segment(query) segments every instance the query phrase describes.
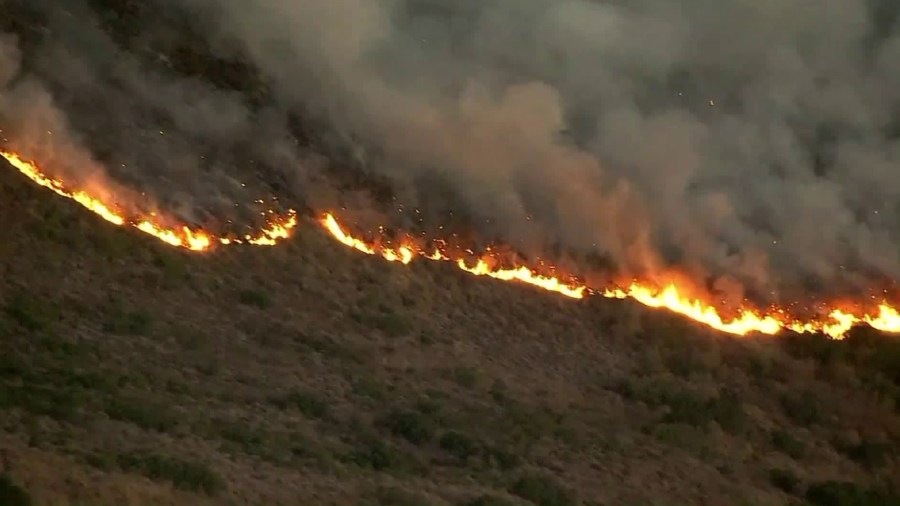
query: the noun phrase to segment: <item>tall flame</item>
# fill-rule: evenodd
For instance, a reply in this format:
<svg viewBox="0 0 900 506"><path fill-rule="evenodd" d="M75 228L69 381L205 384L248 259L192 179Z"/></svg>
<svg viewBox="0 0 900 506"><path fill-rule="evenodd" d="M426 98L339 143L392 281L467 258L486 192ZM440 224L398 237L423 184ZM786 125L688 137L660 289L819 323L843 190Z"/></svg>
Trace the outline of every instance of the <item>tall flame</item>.
<svg viewBox="0 0 900 506"><path fill-rule="evenodd" d="M108 203L81 190L68 189L63 181L46 175L31 161L26 160L17 154L1 150L0 155L21 173L36 184L49 189L61 196L71 199L98 215L105 220L118 226L130 226L172 246L184 248L193 251L207 251L217 244L227 245L231 244L274 245L279 240L289 237L298 222L296 212L290 209L284 216L277 216L271 211L267 226L254 234L248 234L241 238L222 237L200 230L195 230L185 225L169 227L161 223L152 212L144 216L129 216L115 205Z"/></svg>
<svg viewBox="0 0 900 506"><path fill-rule="evenodd" d="M325 213L318 222L328 234L342 244L361 252L405 265L417 258L449 263L470 274L526 284L574 299L582 299L590 295L621 299L632 299L648 307L666 309L717 330L736 335L759 333L771 335L787 330L799 333L819 332L835 338L842 338L853 326L866 325L883 332L900 333L900 311L885 302L869 312L848 310L834 307L826 318L801 321L788 315L787 311L776 308L764 311L748 308L740 309L735 317L725 318L716 306L691 296L675 282L663 286L637 281L618 287L594 289L573 278L561 278L521 265L504 267L502 261L490 250L479 256L468 250L463 254L452 254L444 241L435 241L435 246L427 249L417 245L416 241L406 240L395 246L384 240L368 241L355 237L330 213ZM254 234L219 236L183 225L168 228L152 214L145 216L129 216L114 205L93 196L84 191L67 188L63 181L47 176L33 163L13 153L0 150L0 155L30 180L80 204L107 221L119 226L130 226L173 246L195 251L208 251L216 245L245 244L270 246L290 237L298 223L297 213L291 209L284 217L272 211L266 212L268 225Z"/></svg>

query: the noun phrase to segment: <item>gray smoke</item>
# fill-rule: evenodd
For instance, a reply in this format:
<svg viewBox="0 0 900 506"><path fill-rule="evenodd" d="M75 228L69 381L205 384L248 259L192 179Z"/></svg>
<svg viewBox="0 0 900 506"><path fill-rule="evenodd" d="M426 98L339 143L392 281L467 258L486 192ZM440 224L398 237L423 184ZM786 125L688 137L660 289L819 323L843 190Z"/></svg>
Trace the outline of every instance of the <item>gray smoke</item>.
<svg viewBox="0 0 900 506"><path fill-rule="evenodd" d="M273 190L264 183L264 166L291 166L299 182L304 166L286 129L286 116L274 108L250 110L243 95L216 87L200 77L182 75L170 70L167 53L172 52L178 26L151 18L141 21L134 31L146 40L137 40L134 48L127 47L103 26L103 16L111 14L80 0L61 3L50 0L23 1L23 11L36 13L42 36L28 44L6 34L0 53L9 55L0 72L8 83L0 93L0 117L7 146L40 163L41 167L78 187L86 187L86 179L93 179L92 190L116 197L123 204L140 203L145 210L161 209L168 215L200 224L223 222L228 219L253 222L259 215L259 209L273 207L270 201L257 206L255 200L272 195ZM146 198L129 194L126 187L148 193ZM21 65L14 63L21 52Z"/></svg>
<svg viewBox="0 0 900 506"><path fill-rule="evenodd" d="M781 0L477 0L452 2L417 0L194 1L209 10L217 41L237 41L272 81L282 102L313 108L372 153L369 168L384 174L409 191L436 180L452 188L470 214L491 219L487 231L515 241L531 236L609 255L625 272L640 273L675 264L721 287L746 286L756 293L777 295L789 288L871 287L873 280L896 279L900 273L898 250L900 211L900 46L899 5L893 1Z"/></svg>
<svg viewBox="0 0 900 506"><path fill-rule="evenodd" d="M367 174L388 179L403 204L466 214L482 233L530 249L557 243L577 252L604 256L624 275L646 275L674 267L728 297L798 298L811 291L860 291L900 277L900 3L889 0L348 0L157 0L160 12L187 10L200 37L221 59L249 61L258 71L270 101L262 108L206 82L152 72L123 60L122 51L85 23L59 22L72 34L55 49L42 48L36 69L69 97L75 90L100 100L115 116L85 113L84 97L65 104L67 111L82 110L78 131L93 138L117 132L108 149L141 169L136 177L204 182L178 186L191 196L215 189L230 202L235 196L222 190L240 157L225 157L211 167L198 158L240 139L241 151L278 168L295 197L314 200L308 181L316 171L304 150L292 145L287 116L296 111L319 122ZM163 115L178 135L167 141L134 123L149 110ZM200 167L218 177L190 179Z"/></svg>

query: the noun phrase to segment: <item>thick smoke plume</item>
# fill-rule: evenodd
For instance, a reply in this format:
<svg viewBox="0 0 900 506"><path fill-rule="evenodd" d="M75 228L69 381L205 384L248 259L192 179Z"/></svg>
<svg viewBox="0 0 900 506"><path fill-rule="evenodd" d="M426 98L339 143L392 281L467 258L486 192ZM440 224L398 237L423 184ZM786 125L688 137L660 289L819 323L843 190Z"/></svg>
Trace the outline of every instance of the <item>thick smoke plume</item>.
<svg viewBox="0 0 900 506"><path fill-rule="evenodd" d="M223 61L246 62L265 90L256 96L249 85L226 90L201 78L154 70L113 43L86 6L57 15L55 42L38 47L31 70L43 78L79 133L107 151L103 157L137 168L126 176L159 189L169 179L193 199L214 193L229 202L239 197L227 183L239 173L233 167L252 159L277 170L282 189L295 198L319 203L321 184L312 184L321 167L309 153L334 154L372 176L389 181L399 201L436 221L450 211L467 217L480 232L535 251L553 243L578 254L602 256L621 274L647 276L676 269L726 297L783 300L868 290L900 276L900 4L892 0L606 0L155 0L153 15L185 16L195 37ZM320 129L318 149L300 141L291 119L298 114ZM156 44L185 31L161 22L141 32ZM158 135L160 121L170 125L172 137Z"/></svg>

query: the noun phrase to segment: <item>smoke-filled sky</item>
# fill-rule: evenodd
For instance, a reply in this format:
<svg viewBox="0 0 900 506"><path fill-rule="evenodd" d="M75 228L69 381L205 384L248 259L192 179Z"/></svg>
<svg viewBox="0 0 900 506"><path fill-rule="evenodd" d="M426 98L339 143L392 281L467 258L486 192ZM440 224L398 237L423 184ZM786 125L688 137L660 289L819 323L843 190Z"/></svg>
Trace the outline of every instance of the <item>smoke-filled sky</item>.
<svg viewBox="0 0 900 506"><path fill-rule="evenodd" d="M115 21L128 26L127 43L110 35L108 13L92 14L87 2L28 1L50 29L21 38L23 72L16 72L15 43L0 43L0 119L9 141L35 147L42 128L30 116L57 123L68 150L82 150L78 158L101 159L115 178L145 190L177 188L181 198L160 199L173 204L202 201L206 210L224 206L248 192L239 185L250 169L287 198L317 203L325 189L317 180L328 156L389 182L402 203L425 210L430 221L450 209L469 217L483 234L533 249L552 244L608 258L621 272L646 275L673 265L729 295L796 297L805 291L854 290L900 276L900 2L883 0L153 0L141 15ZM184 56L185 38L206 45L223 61L245 63L220 71L245 84L229 86L187 73L171 59ZM297 116L318 129L318 147L298 139ZM96 0L92 4L128 4Z"/></svg>

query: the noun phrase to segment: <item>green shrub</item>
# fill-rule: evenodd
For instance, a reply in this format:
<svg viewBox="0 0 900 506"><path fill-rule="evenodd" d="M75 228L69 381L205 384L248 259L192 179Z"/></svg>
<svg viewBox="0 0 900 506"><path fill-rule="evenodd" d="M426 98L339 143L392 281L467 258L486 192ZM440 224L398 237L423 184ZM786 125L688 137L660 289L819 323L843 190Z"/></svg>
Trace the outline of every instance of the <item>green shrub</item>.
<svg viewBox="0 0 900 506"><path fill-rule="evenodd" d="M377 471L395 471L415 473L423 473L423 467L414 456L400 450L393 446L378 440L368 440L362 444L361 448L352 452L339 460L364 468L368 468Z"/></svg>
<svg viewBox="0 0 900 506"><path fill-rule="evenodd" d="M47 416L56 420L65 421L73 421L78 418L80 409L84 401L84 397L79 390L35 385L24 385L16 387L8 387L0 386L0 409L7 407L18 407L33 414Z"/></svg>
<svg viewBox="0 0 900 506"><path fill-rule="evenodd" d="M781 403L784 413L792 420L797 423L807 427L816 424L821 423L824 417L822 409L818 401L811 392L799 392L801 393L788 394L781 396Z"/></svg>
<svg viewBox="0 0 900 506"><path fill-rule="evenodd" d="M29 494L12 480L12 478L5 474L0 474L0 505L5 506L31 506L33 502Z"/></svg>
<svg viewBox="0 0 900 506"><path fill-rule="evenodd" d="M495 496L485 494L465 502L460 506L515 506L514 503L506 499Z"/></svg>
<svg viewBox="0 0 900 506"><path fill-rule="evenodd" d="M474 388L479 383L479 374L476 369L468 367L458 367L451 370L450 374L452 379L461 386L467 388Z"/></svg>
<svg viewBox="0 0 900 506"><path fill-rule="evenodd" d="M566 490L554 479L548 476L533 474L520 477L509 489L510 493L532 502L539 506L569 506L575 504L575 500L570 493Z"/></svg>
<svg viewBox="0 0 900 506"><path fill-rule="evenodd" d="M889 457L894 454L892 445L885 443L879 443L868 441L863 441L857 444L844 446L839 447L839 450L853 460L869 470L875 469L885 465Z"/></svg>
<svg viewBox="0 0 900 506"><path fill-rule="evenodd" d="M809 486L805 495L806 500L814 506L896 506L900 498L888 496L863 487L854 483L830 480Z"/></svg>
<svg viewBox="0 0 900 506"><path fill-rule="evenodd" d="M244 290L238 293L238 298L239 302L245 305L252 306L261 309L265 309L272 306L272 301L270 296L265 292L258 290Z"/></svg>
<svg viewBox="0 0 900 506"><path fill-rule="evenodd" d="M391 312L373 317L370 322L379 330L389 337L400 337L408 334L411 330L411 326L403 316L397 313Z"/></svg>
<svg viewBox="0 0 900 506"><path fill-rule="evenodd" d="M425 444L431 440L433 436L433 430L429 422L422 414L412 411L394 410L382 418L379 422L380 425L390 431L395 436L401 437L414 444L419 445Z"/></svg>
<svg viewBox="0 0 900 506"><path fill-rule="evenodd" d="M498 447L491 447L485 450L484 458L489 465L492 465L503 471L509 471L517 468L522 465L522 460L520 456Z"/></svg>
<svg viewBox="0 0 900 506"><path fill-rule="evenodd" d="M34 296L22 294L16 294L6 304L4 308L5 313L23 328L31 332L35 332L47 329L58 317L57 310L51 305Z"/></svg>
<svg viewBox="0 0 900 506"><path fill-rule="evenodd" d="M802 442L797 439L787 431L781 430L776 430L771 435L770 439L773 446L779 451L795 459L801 459L805 453L805 447Z"/></svg>
<svg viewBox="0 0 900 506"><path fill-rule="evenodd" d="M440 438L439 444L442 449L459 460L465 462L478 452L479 446L478 442L473 438L464 434L454 431L449 431Z"/></svg>
<svg viewBox="0 0 900 506"><path fill-rule="evenodd" d="M246 425L239 423L226 423L220 430L221 437L240 446L245 453L258 455L262 454L265 444L265 437L261 433Z"/></svg>
<svg viewBox="0 0 900 506"><path fill-rule="evenodd" d="M395 487L385 487L377 489L376 498L380 506L429 506L429 502L421 496Z"/></svg>
<svg viewBox="0 0 900 506"><path fill-rule="evenodd" d="M775 468L777 469L770 469L769 474L769 480L772 485L787 493L794 493L796 490L799 483L799 480L794 473L788 470Z"/></svg>
<svg viewBox="0 0 900 506"><path fill-rule="evenodd" d="M153 325L153 319L148 313L142 312L128 312L114 311L104 324L104 330L109 333L128 336L145 336L151 333Z"/></svg>
<svg viewBox="0 0 900 506"><path fill-rule="evenodd" d="M177 417L161 405L149 401L131 397L116 397L109 400L104 407L104 411L111 419L131 423L144 429L160 432L169 432L178 425Z"/></svg>
<svg viewBox="0 0 900 506"><path fill-rule="evenodd" d="M663 419L664 423L681 423L697 427L705 428L710 423L715 421L724 429L730 432L736 432L744 428L745 414L741 401L735 392L725 391L715 398L705 399L691 392L685 391L678 394L669 394L665 400L670 409Z"/></svg>
<svg viewBox="0 0 900 506"><path fill-rule="evenodd" d="M119 467L125 472L137 472L155 480L163 480L171 482L176 488L213 495L224 487L224 481L216 472L202 463L183 460L178 458L145 452L133 452L120 455L117 460Z"/></svg>
<svg viewBox="0 0 900 506"><path fill-rule="evenodd" d="M345 461L356 465L360 467L370 468L376 471L384 470L392 467L396 464L398 460L395 453L391 447L381 442L373 441L366 445L361 449L354 451L344 458Z"/></svg>
<svg viewBox="0 0 900 506"><path fill-rule="evenodd" d="M327 419L330 417L330 408L326 402L314 394L307 392L296 390L285 395L272 398L271 402L280 409L294 408L298 410L305 416L310 418Z"/></svg>

